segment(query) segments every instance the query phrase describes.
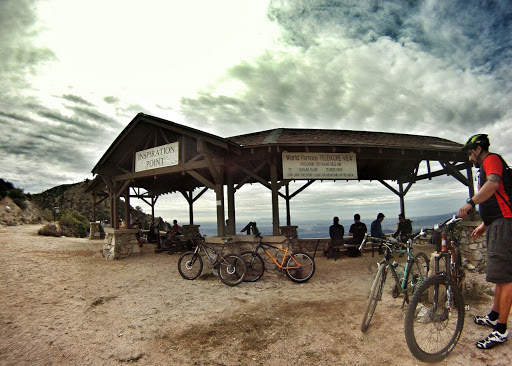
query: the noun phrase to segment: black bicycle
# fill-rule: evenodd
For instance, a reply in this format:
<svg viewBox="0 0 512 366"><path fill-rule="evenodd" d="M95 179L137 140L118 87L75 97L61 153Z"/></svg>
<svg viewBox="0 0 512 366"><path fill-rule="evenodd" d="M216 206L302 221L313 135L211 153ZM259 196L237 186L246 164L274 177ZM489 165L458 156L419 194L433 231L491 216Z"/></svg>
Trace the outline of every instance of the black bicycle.
<svg viewBox="0 0 512 366"><path fill-rule="evenodd" d="M194 280L202 273L203 267L203 260L200 251L202 250L214 269L217 269L219 277L224 284L231 286L235 286L241 283L244 279L247 271L245 263L241 256L234 254L222 254L229 238L225 238L223 247L219 251L206 243L205 237L198 235L197 245L194 251L189 251L182 254L178 261L178 269L181 276L186 279L190 280Z"/></svg>
<svg viewBox="0 0 512 366"><path fill-rule="evenodd" d="M443 360L455 347L460 337L463 328L465 313L465 307L462 292L462 285L465 277L459 245L459 238L455 238L454 230L456 226L462 219L455 216L433 227L434 232L441 232L441 246L435 256L435 266L436 274L424 281L415 292L408 306L405 319L405 335L408 347L412 354L418 359L425 362L437 362Z"/></svg>

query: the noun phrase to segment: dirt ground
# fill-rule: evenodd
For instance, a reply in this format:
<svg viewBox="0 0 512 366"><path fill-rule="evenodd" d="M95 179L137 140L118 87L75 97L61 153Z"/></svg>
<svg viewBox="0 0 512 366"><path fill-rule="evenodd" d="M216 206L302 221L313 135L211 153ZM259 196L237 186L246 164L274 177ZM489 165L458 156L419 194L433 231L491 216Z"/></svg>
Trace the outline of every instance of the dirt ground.
<svg viewBox="0 0 512 366"><path fill-rule="evenodd" d="M72 238L38 237L36 225L0 226L0 365L279 365L284 364L307 365L422 365L408 351L403 332L405 310L401 310L402 298L392 299L390 280L386 284L386 290L368 330L361 334L360 324L368 293L375 272L377 258L368 253L358 258L342 258L337 261L316 257L317 270L311 281L297 285L280 274L268 274L256 283L244 283L235 287L226 286L207 268L195 282L182 279L177 270L178 254L155 253L153 245L145 245L140 255L117 261L105 260L101 255L102 241ZM472 323L473 315L487 312L493 302L488 295L480 302L470 303L462 336L456 348L442 364L459 365L512 365L512 341L489 351L478 350L474 343L488 334L490 329ZM468 279L482 281L482 275L468 274Z"/></svg>

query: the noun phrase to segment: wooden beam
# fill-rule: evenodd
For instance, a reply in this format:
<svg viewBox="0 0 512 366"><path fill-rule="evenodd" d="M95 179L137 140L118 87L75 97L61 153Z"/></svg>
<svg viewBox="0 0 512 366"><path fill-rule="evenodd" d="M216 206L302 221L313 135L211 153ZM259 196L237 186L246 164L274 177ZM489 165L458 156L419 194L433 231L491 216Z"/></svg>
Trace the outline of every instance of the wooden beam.
<svg viewBox="0 0 512 366"><path fill-rule="evenodd" d="M216 188L216 184L210 181L195 171L193 170L187 170L187 173L200 182L205 186L211 189L215 190Z"/></svg>
<svg viewBox="0 0 512 366"><path fill-rule="evenodd" d="M117 175L111 178L114 181L122 181L130 179L146 178L158 175L167 174L178 173L183 171L200 169L204 168L208 168L208 163L205 161L198 161L191 163L186 163L182 166L177 165L155 169L148 170L126 174Z"/></svg>

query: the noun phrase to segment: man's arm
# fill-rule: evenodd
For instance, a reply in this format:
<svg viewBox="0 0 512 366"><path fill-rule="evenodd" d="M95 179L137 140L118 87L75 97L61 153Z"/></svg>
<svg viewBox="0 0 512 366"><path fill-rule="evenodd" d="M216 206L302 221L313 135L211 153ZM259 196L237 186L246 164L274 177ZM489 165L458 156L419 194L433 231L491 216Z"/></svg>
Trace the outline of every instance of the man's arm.
<svg viewBox="0 0 512 366"><path fill-rule="evenodd" d="M472 199L475 205L484 202L494 195L499 187L499 183L500 177L496 174L490 174L487 178L487 180L477 193L472 197ZM458 216L464 218L468 216L468 212L474 207L469 203L467 203L459 209Z"/></svg>

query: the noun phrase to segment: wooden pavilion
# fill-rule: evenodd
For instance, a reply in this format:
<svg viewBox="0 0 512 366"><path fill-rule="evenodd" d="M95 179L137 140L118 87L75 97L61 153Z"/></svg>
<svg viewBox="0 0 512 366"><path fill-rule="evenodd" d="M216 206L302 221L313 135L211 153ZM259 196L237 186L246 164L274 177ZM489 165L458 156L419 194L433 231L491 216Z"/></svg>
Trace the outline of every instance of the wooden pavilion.
<svg viewBox="0 0 512 366"><path fill-rule="evenodd" d="M91 171L97 176L88 190L93 194L95 205L105 199L109 199L111 221L117 229L119 216L117 203L120 196L126 200L125 217L129 218L130 197L142 199L152 207L152 212L159 196L169 193L180 192L189 204L190 224L194 223L193 205L209 188L215 192L216 198L218 236L235 234L235 194L245 183L260 183L271 191L273 235L280 235L279 196L286 201L286 224L291 226L290 200L317 180L377 180L399 197L401 209L405 213L404 197L415 182L443 175L450 175L468 187L470 197L474 194L471 166L461 151L462 145L442 138L391 133L326 129L298 129L280 128L225 138L139 112L118 136ZM290 192L289 183L294 180L305 182L297 191ZM419 175L419 165L426 161L427 173ZM441 169L432 171L430 161L440 162ZM225 227L226 200L228 224L227 233ZM223 196L226 185L227 198ZM396 182L396 188L391 185Z"/></svg>

